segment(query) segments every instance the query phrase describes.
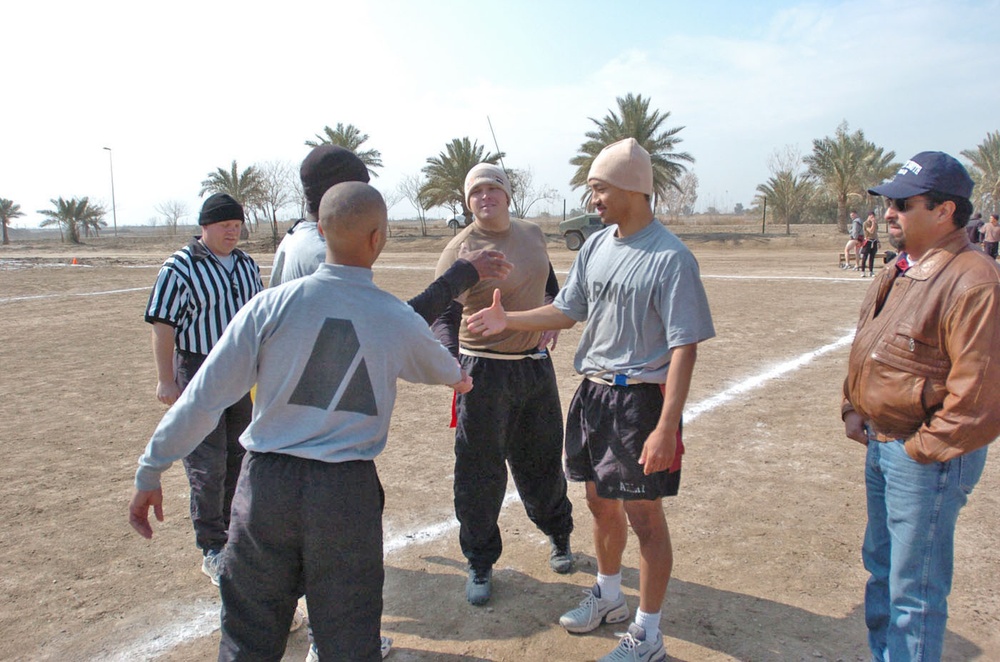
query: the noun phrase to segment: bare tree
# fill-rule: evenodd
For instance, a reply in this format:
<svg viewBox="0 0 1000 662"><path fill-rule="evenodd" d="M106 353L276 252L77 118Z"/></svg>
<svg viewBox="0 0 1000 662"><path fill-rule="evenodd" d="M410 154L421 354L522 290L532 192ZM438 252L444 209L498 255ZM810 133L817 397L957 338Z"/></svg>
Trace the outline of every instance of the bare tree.
<svg viewBox="0 0 1000 662"><path fill-rule="evenodd" d="M402 201L405 197L400 191L398 187L397 188L387 191L381 193L386 206L387 210L391 210L395 205ZM388 233L389 237L392 237L392 225L391 221L388 225Z"/></svg>
<svg viewBox="0 0 1000 662"><path fill-rule="evenodd" d="M412 205L416 210L421 229L421 236L427 236L427 230L425 199L421 192L426 185L426 182L420 173L404 176L397 188L398 193Z"/></svg>
<svg viewBox="0 0 1000 662"><path fill-rule="evenodd" d="M668 215L672 220L676 220L682 215L691 215L698 197L697 191L699 183L697 175L692 171L687 171L678 178L676 187L667 187L659 200L657 212L662 215Z"/></svg>
<svg viewBox="0 0 1000 662"><path fill-rule="evenodd" d="M507 173L511 185L512 193L511 203L512 207L512 215L517 218L526 218L532 206L539 202L544 201L550 202L558 200L558 192L553 188L535 184L533 171L530 167L525 169L511 169Z"/></svg>
<svg viewBox="0 0 1000 662"><path fill-rule="evenodd" d="M176 235L179 220L188 214L188 209L184 202L177 200L171 200L159 203L154 206L155 211L162 216L164 220L164 224L168 229L170 235Z"/></svg>
<svg viewBox="0 0 1000 662"><path fill-rule="evenodd" d="M783 172L790 173L793 175L797 175L801 173L805 166L800 148L797 145L789 144L782 148L776 149L769 157L767 163L770 174L775 176Z"/></svg>
<svg viewBox="0 0 1000 662"><path fill-rule="evenodd" d="M259 190L257 199L253 207L253 212L255 216L259 213L262 217L266 218L271 228L272 239L275 250L278 242L277 222L279 212L284 208L294 203L296 192L295 182L299 179L295 168L290 162L280 161L268 161L255 164L254 168L259 173Z"/></svg>

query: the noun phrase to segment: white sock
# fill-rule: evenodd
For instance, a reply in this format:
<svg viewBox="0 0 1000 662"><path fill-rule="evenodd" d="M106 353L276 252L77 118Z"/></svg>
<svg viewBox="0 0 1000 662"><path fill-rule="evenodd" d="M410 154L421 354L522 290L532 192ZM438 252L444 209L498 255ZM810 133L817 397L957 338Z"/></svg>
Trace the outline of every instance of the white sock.
<svg viewBox="0 0 1000 662"><path fill-rule="evenodd" d="M635 617L635 623L645 631L646 635L646 641L654 641L660 634L660 628L661 612L658 612L650 614L637 609Z"/></svg>
<svg viewBox="0 0 1000 662"><path fill-rule="evenodd" d="M602 599L607 600L617 600L621 591L621 572L614 575L605 575L598 572L597 579L597 584L600 590Z"/></svg>

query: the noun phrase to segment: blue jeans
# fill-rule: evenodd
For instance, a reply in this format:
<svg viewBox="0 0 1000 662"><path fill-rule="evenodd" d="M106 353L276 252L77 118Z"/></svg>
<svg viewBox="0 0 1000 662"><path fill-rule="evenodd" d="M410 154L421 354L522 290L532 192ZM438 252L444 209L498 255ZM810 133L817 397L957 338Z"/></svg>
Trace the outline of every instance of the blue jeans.
<svg viewBox="0 0 1000 662"><path fill-rule="evenodd" d="M867 491L868 521L862 553L864 566L871 574L865 590L865 615L872 661L940 661L947 618L947 599L952 583L954 534L958 514L981 476L988 448L982 448L944 463L919 464L907 455L902 440L884 443L872 441L868 445L865 474Z"/></svg>

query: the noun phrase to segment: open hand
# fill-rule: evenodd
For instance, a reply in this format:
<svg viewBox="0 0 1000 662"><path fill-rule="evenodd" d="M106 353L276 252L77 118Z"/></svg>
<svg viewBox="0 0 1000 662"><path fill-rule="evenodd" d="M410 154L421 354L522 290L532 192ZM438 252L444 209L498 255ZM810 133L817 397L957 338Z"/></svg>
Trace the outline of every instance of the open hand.
<svg viewBox="0 0 1000 662"><path fill-rule="evenodd" d="M542 350L549 349L550 351L555 349L557 345L560 330L546 330L548 331L543 331L537 347L538 350Z"/></svg>
<svg viewBox="0 0 1000 662"><path fill-rule="evenodd" d="M504 280L513 269L514 265L507 261L503 252L482 249L469 252L467 246L464 242L459 248L458 257L469 261L476 269L481 280L491 279Z"/></svg>

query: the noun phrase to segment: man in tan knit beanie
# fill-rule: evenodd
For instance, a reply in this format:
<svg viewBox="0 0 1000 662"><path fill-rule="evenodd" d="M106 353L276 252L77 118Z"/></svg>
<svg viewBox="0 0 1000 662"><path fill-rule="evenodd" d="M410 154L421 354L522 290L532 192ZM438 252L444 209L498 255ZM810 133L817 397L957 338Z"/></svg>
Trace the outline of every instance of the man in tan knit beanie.
<svg viewBox="0 0 1000 662"><path fill-rule="evenodd" d="M554 573L570 573L574 564L569 540L573 528L572 511L561 461L563 434L558 386L548 349L555 336L543 329L529 332L512 331L487 338L468 332L460 322L491 304L494 290L498 289L513 310L529 310L552 300L559 288L547 254L545 237L537 225L510 216L511 185L507 176L497 165L482 163L473 167L465 178L465 198L474 218L473 223L459 232L446 247L437 266L440 275L457 259L459 247L502 252L515 267L504 281L486 278L466 291L433 326L439 340L458 354L459 361L477 383L476 394L460 394L455 401L455 445L454 500L461 548L469 566L465 597L471 605L482 606L491 599L492 569L503 551L498 519L506 490L508 465L529 519L550 539L549 564Z"/></svg>
<svg viewBox="0 0 1000 662"><path fill-rule="evenodd" d="M569 407L565 445L567 478L585 484L588 505L593 517L598 580L580 606L561 616L560 624L571 633L586 633L605 623L619 623L629 619L629 608L621 588L621 563L630 524L640 542L640 598L635 620L619 643L601 662L633 660L659 662L667 658L660 627L661 610L672 568L672 547L661 498L678 494L681 461L681 414L687 397L699 343L715 334L697 263L682 242L654 218L650 205L653 183L650 155L633 139L627 139L608 146L595 158L588 177L592 204L609 227L593 234L581 248L563 288L552 304L524 312L506 312L495 295L493 306L468 319L469 331L488 338L502 332L568 328L586 320L574 366L584 378Z"/></svg>

